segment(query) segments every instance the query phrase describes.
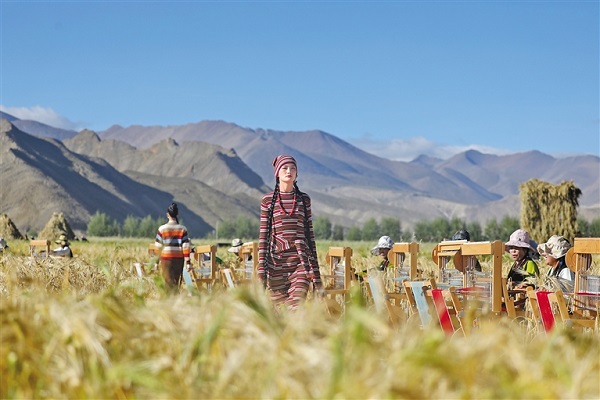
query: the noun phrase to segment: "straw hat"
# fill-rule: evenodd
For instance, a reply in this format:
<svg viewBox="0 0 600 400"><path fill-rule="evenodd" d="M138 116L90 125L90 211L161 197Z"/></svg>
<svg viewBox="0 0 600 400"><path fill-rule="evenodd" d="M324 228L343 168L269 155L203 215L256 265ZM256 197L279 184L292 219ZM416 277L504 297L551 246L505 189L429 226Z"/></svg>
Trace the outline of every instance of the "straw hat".
<svg viewBox="0 0 600 400"><path fill-rule="evenodd" d="M58 239L55 240L55 243L59 244L63 246L65 246L69 244L69 242L67 237L65 234L61 234Z"/></svg>
<svg viewBox="0 0 600 400"><path fill-rule="evenodd" d="M240 238L233 239L231 246L227 251L231 253L238 253L243 243Z"/></svg>

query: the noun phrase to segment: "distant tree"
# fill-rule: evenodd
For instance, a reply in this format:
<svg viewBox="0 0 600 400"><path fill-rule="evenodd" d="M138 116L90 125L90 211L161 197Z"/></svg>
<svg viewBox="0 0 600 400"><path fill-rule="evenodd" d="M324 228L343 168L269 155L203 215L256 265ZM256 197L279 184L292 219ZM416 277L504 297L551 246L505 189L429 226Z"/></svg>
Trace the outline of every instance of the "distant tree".
<svg viewBox="0 0 600 400"><path fill-rule="evenodd" d="M594 218L589 225L588 237L600 237L600 218Z"/></svg>
<svg viewBox="0 0 600 400"><path fill-rule="evenodd" d="M167 222L166 217L153 219L151 215L148 215L142 219L139 224L139 229L137 237L143 237L150 238L154 239L157 233L158 227Z"/></svg>
<svg viewBox="0 0 600 400"><path fill-rule="evenodd" d="M383 217L380 224L381 228L381 232L383 235L387 235L391 237L395 242L401 241L402 233L401 227L401 223L399 219L388 217Z"/></svg>
<svg viewBox="0 0 600 400"><path fill-rule="evenodd" d="M504 238L503 232L497 220L495 219L491 219L487 221L484 230L484 238L490 241L498 240L507 241L508 237Z"/></svg>
<svg viewBox="0 0 600 400"><path fill-rule="evenodd" d="M432 242L436 241L434 233L430 222L426 221L420 221L415 224L414 228L414 232L416 239L426 242Z"/></svg>
<svg viewBox="0 0 600 400"><path fill-rule="evenodd" d="M446 218L442 217L438 217L431 222L431 227L432 241L437 242L441 241L445 239L450 239L454 232L451 227L449 222Z"/></svg>
<svg viewBox="0 0 600 400"><path fill-rule="evenodd" d="M481 226L479 222L473 221L475 222L471 222L466 225L466 230L469 232L471 241L482 241L483 239L483 235Z"/></svg>
<svg viewBox="0 0 600 400"><path fill-rule="evenodd" d="M516 230L520 228L520 224L518 218L506 215L502 219L500 223L501 235L499 239L504 241L508 241L511 234Z"/></svg>
<svg viewBox="0 0 600 400"><path fill-rule="evenodd" d="M332 225L329 219L324 217L317 217L313 222L313 228L316 240L326 240L331 238L332 232Z"/></svg>
<svg viewBox="0 0 600 400"><path fill-rule="evenodd" d="M588 233L590 229L590 223L586 220L583 218L579 217L577 221L577 227L578 225L577 232L577 237L590 237Z"/></svg>
<svg viewBox="0 0 600 400"><path fill-rule="evenodd" d="M243 215L239 215L234 218L220 221L218 227L218 238L227 238L258 239L259 229L259 220Z"/></svg>
<svg viewBox="0 0 600 400"><path fill-rule="evenodd" d="M227 219L227 220L220 221L218 224L218 231L217 233L219 238L236 238L236 224L235 220L231 219Z"/></svg>
<svg viewBox="0 0 600 400"><path fill-rule="evenodd" d="M360 241L362 238L362 234L361 229L357 226L353 226L349 228L347 233L346 234L346 240L351 241Z"/></svg>
<svg viewBox="0 0 600 400"><path fill-rule="evenodd" d="M381 231L379 225L375 219L376 218L369 218L364 224L362 230L362 240L369 241L378 240L381 235Z"/></svg>
<svg viewBox="0 0 600 400"><path fill-rule="evenodd" d="M233 238L254 239L258 239L259 231L259 220L255 218L251 218L245 215L241 215L236 218L235 223L235 235L231 237Z"/></svg>
<svg viewBox="0 0 600 400"><path fill-rule="evenodd" d="M97 211L91 218L88 224L87 229L87 235L90 236L106 237L109 236L119 236L119 227L117 222L104 213Z"/></svg>
<svg viewBox="0 0 600 400"><path fill-rule="evenodd" d="M461 229L465 229L466 231L466 224L464 221L457 217L453 217L449 222L449 228L448 237L446 238L450 239L455 232Z"/></svg>
<svg viewBox="0 0 600 400"><path fill-rule="evenodd" d="M343 226L339 225L334 225L332 231L332 239L338 241L344 240L344 230Z"/></svg>
<svg viewBox="0 0 600 400"><path fill-rule="evenodd" d="M140 222L140 218L136 217L132 215L128 215L123 222L121 232L124 237L138 237L139 231Z"/></svg>

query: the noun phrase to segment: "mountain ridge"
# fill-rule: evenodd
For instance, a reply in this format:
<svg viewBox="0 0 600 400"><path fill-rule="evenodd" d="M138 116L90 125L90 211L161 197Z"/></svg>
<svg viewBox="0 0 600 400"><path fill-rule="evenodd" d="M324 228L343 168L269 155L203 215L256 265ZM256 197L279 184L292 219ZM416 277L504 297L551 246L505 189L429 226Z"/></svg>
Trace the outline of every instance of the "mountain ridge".
<svg viewBox="0 0 600 400"><path fill-rule="evenodd" d="M146 187L160 188L173 199L177 198L198 220L198 232L206 233L213 229L219 220L245 215L257 218L259 198L273 187L274 179L271 161L275 155L285 153L296 157L299 167L299 187L313 197L314 216L326 216L333 222L347 227L363 223L369 218L396 217L406 228L421 220L443 216L483 222L506 215L517 216L520 205L518 197L518 185L533 177L554 183L572 179L583 190L580 212L583 216L597 215L600 208L600 158L593 156L571 157L560 159L535 151L498 156L471 150L443 160L422 155L409 162L391 161L365 152L328 133L318 130L302 132L244 128L224 121L202 121L180 126L158 127L131 126L126 128L116 125L103 132L85 130L58 141L52 138L54 128L48 126L44 132L36 130L33 136L45 135L47 141L81 157L87 163L105 163L112 168L116 180L130 179ZM3 195L2 208L15 213L20 200L13 199L7 203ZM99 207L110 215L122 215L124 211L114 212L109 204ZM146 205L141 211L163 209L163 204ZM24 135L30 135L18 129L15 124L4 120ZM3 165L2 180L7 176ZM123 196L122 190L114 193ZM26 153L32 150L18 149Z"/></svg>

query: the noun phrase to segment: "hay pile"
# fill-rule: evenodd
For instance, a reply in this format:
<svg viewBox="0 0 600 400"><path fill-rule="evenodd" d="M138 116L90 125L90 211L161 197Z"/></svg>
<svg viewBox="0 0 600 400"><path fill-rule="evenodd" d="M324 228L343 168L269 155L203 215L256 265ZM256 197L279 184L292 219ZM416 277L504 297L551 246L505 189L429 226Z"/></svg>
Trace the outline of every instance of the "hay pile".
<svg viewBox="0 0 600 400"><path fill-rule="evenodd" d="M7 239L23 239L23 235L19 231L15 225L5 212L0 215L0 237Z"/></svg>
<svg viewBox="0 0 600 400"><path fill-rule="evenodd" d="M61 234L65 234L69 240L73 240L75 237L75 235L63 213L58 213L54 212L52 217L43 229L39 232L38 237L42 239L46 239L54 241L59 238Z"/></svg>

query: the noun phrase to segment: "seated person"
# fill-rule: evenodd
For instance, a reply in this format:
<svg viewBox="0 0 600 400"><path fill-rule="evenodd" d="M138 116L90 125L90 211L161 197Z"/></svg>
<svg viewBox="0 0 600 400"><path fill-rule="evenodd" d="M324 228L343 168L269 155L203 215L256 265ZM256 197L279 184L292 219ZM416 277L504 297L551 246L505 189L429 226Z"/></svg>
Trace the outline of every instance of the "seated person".
<svg viewBox="0 0 600 400"><path fill-rule="evenodd" d="M232 253L239 256L239 252L243 244L243 242L238 238L232 240L231 246L227 251L227 252Z"/></svg>
<svg viewBox="0 0 600 400"><path fill-rule="evenodd" d="M377 268L380 271L384 271L388 268L393 268L393 267L387 257L389 252L392 248L394 244L393 240L388 236L381 236L377 244L370 252L374 255L378 255L383 259Z"/></svg>
<svg viewBox="0 0 600 400"><path fill-rule="evenodd" d="M571 246L570 242L562 236L554 235L549 238L547 242L539 245L537 249L540 255L545 258L545 262L550 268L547 275L548 277L552 277L566 281L573 282L575 278L574 272L570 270L566 264L565 257Z"/></svg>
<svg viewBox="0 0 600 400"><path fill-rule="evenodd" d="M74 256L71 249L69 245L69 242L66 235L65 234L61 234L59 238L55 241L60 246L53 250L52 250L50 254L54 256L66 257L70 258Z"/></svg>
<svg viewBox="0 0 600 400"><path fill-rule="evenodd" d="M525 282L526 278L539 276L539 272L537 264L533 260L531 256L532 250L535 254L538 251L532 247L529 234L526 230L518 229L510 235L509 241L505 243L505 251L509 253L511 257L514 261L509 272L508 277L512 284L521 287L529 286Z"/></svg>
<svg viewBox="0 0 600 400"><path fill-rule="evenodd" d="M452 241L463 240L470 241L470 236L469 232L464 229L460 229L453 235L451 239ZM477 259L475 257L475 267L474 267L476 271L481 272L482 270L481 265Z"/></svg>

